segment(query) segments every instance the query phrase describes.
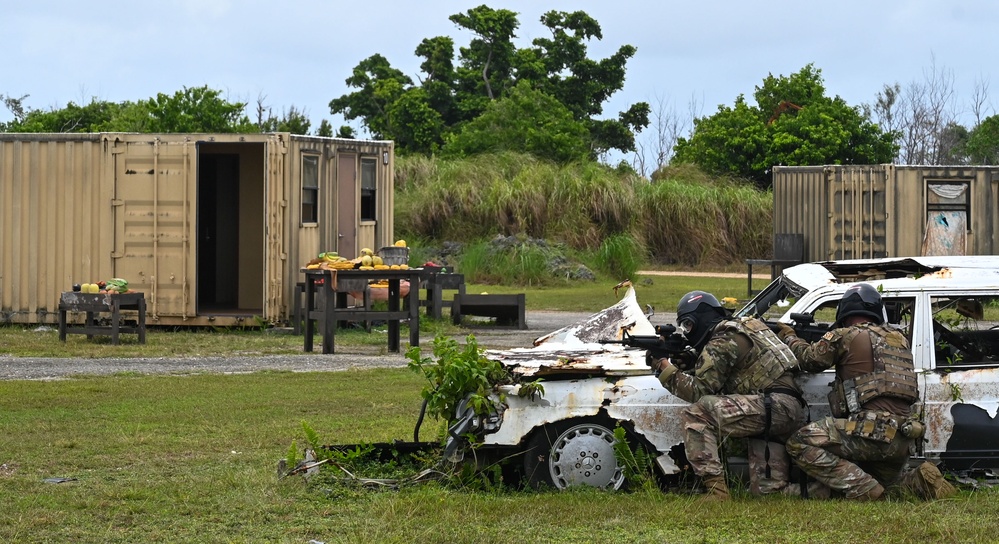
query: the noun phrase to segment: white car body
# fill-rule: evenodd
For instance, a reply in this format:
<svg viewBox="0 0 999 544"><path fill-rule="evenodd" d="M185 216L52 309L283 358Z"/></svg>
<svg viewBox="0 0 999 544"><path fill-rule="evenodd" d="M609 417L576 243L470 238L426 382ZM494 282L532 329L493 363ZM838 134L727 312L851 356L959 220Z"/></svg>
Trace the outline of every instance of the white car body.
<svg viewBox="0 0 999 544"><path fill-rule="evenodd" d="M832 314L844 291L856 281L866 281L878 288L892 313L888 322L903 328L911 342L921 395L915 411L922 413L927 434L913 453L914 457L942 461L946 469L999 468L999 332L990 328L999 325L999 257L922 257L811 263L791 267L734 315L750 315L791 323L793 314L816 314L819 322ZM537 339L533 348L487 351L485 355L527 379L543 378L544 396L532 398L517 396L519 385L503 386L504 406L488 425L478 425L483 447L514 451L521 450L533 435L555 424L596 417L622 424L657 451L657 465L665 475L681 472L683 432L678 413L688 404L667 391L650 371L644 350L599 342L604 339L621 339L624 331L631 335L652 335L655 330L640 308L632 287L620 302L585 321ZM828 414L827 394L833 375L831 371L799 375L813 421ZM973 337L976 360L942 342L938 332L944 315L954 324L970 314L974 322L952 330Z"/></svg>

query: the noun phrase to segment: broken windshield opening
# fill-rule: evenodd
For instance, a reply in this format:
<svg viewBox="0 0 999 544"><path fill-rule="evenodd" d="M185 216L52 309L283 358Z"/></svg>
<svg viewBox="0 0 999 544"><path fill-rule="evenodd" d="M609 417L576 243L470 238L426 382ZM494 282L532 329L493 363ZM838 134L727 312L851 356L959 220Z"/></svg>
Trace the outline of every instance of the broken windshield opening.
<svg viewBox="0 0 999 544"><path fill-rule="evenodd" d="M765 288L744 307L735 313L735 317L757 317L767 321L776 321L795 301L798 297L804 294L805 290L796 286L784 277L780 277L772 282Z"/></svg>

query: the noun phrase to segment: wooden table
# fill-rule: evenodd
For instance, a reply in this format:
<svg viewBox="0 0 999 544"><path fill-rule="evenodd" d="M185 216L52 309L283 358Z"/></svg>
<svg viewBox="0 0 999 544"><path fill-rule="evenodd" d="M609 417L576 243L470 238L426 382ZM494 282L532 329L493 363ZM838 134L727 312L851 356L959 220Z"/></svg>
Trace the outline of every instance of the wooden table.
<svg viewBox="0 0 999 544"><path fill-rule="evenodd" d="M388 324L388 349L392 352L400 352L400 321L408 318L410 333L410 345L419 345L419 283L422 270L417 268L402 270L317 270L303 269L305 276L305 308L304 312L305 328L304 351L313 352L313 338L318 320L322 323L322 354L334 353L334 339L338 320L368 321L375 320L385 320ZM336 278L372 280L388 280L388 311L345 308L347 292L336 290ZM400 284L403 279L409 281L410 289L406 298L407 307L403 310ZM324 301L323 309L317 308L318 296Z"/></svg>
<svg viewBox="0 0 999 544"><path fill-rule="evenodd" d="M112 294L106 293L92 294L70 291L61 293L59 307L59 340L65 342L67 334L85 334L90 338L96 335L110 336L112 344L119 345L121 333L137 334L139 343L144 345L146 338L145 311L146 307L143 293L128 293ZM138 314L137 326L132 327L122 327L121 310L136 310ZM68 325L66 316L69 311L78 312L86 312L86 321L81 325ZM98 325L96 319L99 313L111 313L111 324L107 326Z"/></svg>
<svg viewBox="0 0 999 544"><path fill-rule="evenodd" d="M442 318L442 308L452 308L452 300L443 300L443 290L456 290L461 296L465 294L464 274L440 273L441 268L437 267L433 268L425 267L421 276L421 285L426 291L425 300L421 301L421 305L426 306L428 316L438 319Z"/></svg>

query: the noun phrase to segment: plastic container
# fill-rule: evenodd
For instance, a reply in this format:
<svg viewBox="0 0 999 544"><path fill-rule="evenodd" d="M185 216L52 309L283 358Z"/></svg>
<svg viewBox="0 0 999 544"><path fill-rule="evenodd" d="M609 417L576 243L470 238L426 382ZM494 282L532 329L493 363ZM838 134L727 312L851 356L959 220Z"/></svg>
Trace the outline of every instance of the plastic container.
<svg viewBox="0 0 999 544"><path fill-rule="evenodd" d="M408 264L409 260L409 247L402 247L388 246L380 249L377 253L382 259L384 265L397 265Z"/></svg>

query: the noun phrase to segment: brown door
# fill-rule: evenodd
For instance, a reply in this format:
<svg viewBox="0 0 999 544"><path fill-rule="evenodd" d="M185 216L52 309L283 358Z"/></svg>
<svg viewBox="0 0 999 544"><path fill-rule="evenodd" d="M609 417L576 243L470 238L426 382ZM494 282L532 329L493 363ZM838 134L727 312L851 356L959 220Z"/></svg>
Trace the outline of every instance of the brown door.
<svg viewBox="0 0 999 544"><path fill-rule="evenodd" d="M341 153L337 155L336 201L337 231L336 250L339 254L347 258L354 258L357 254L358 205L357 188L357 155L353 153Z"/></svg>

